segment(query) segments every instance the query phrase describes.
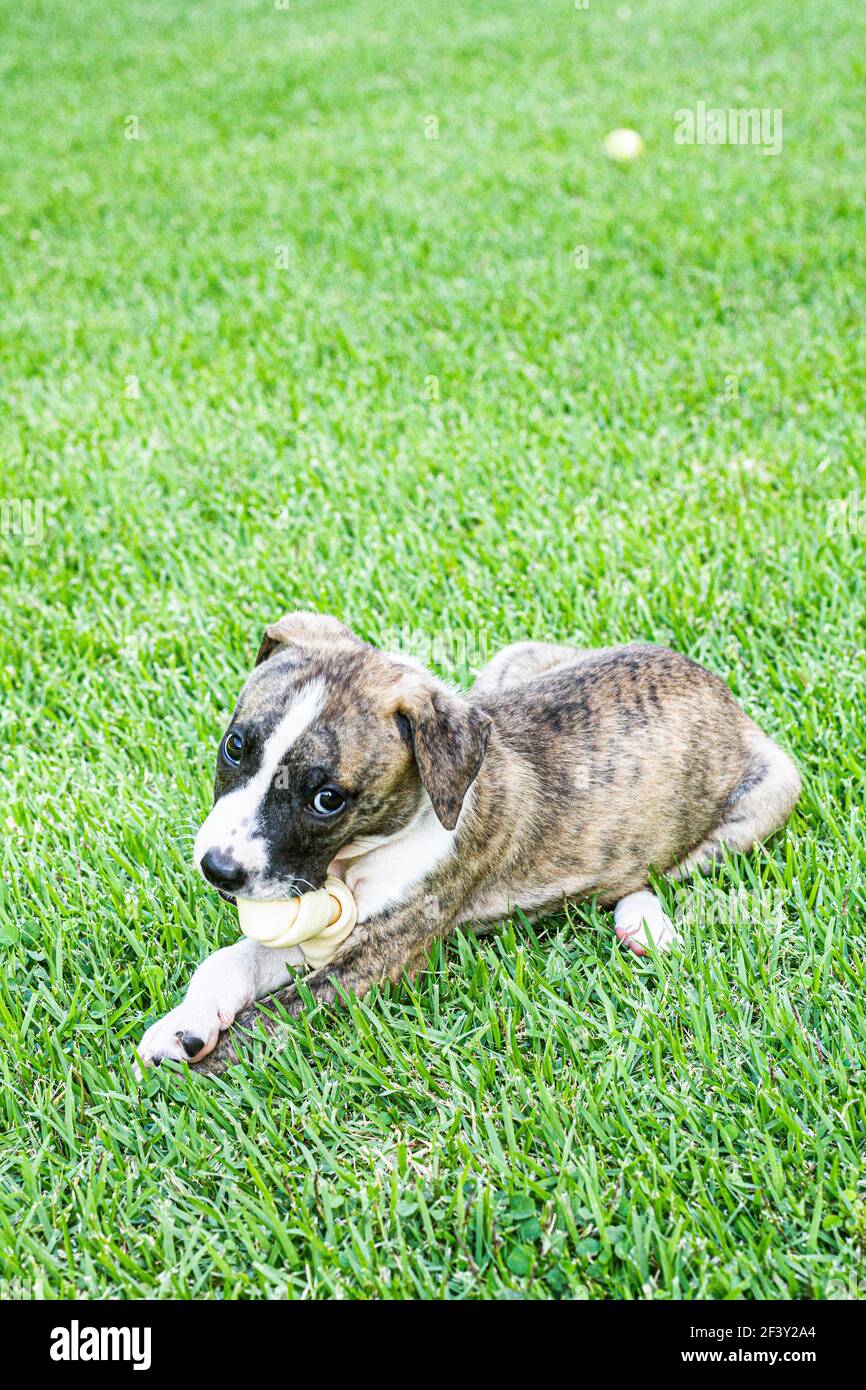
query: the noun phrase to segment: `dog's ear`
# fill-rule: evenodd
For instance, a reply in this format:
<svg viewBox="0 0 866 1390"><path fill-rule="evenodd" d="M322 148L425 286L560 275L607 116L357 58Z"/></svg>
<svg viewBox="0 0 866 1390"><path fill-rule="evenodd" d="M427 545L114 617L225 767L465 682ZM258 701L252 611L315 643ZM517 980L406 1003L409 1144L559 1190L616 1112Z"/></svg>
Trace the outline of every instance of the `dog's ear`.
<svg viewBox="0 0 866 1390"><path fill-rule="evenodd" d="M302 648L332 646L338 643L361 644L361 640L347 627L337 619L327 615L304 611L297 611L286 614L277 622L269 626L265 630L255 662L255 666L262 664L277 650L288 645L296 645Z"/></svg>
<svg viewBox="0 0 866 1390"><path fill-rule="evenodd" d="M277 625L275 624L265 629L258 652L256 656L254 665L257 667L265 661L283 644L280 638L274 635Z"/></svg>
<svg viewBox="0 0 866 1390"><path fill-rule="evenodd" d="M455 827L466 795L480 768L486 752L492 721L489 716L463 699L439 687L418 684L408 690L399 698L394 714L403 737L413 750L421 781L443 826L450 830Z"/></svg>

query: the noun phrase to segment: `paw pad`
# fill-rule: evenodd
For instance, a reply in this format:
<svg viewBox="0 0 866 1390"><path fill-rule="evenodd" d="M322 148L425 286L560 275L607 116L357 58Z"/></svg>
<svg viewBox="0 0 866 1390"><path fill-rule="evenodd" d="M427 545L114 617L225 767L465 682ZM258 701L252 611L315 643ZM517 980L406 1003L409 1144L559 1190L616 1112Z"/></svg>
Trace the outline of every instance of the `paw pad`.
<svg viewBox="0 0 866 1390"><path fill-rule="evenodd" d="M179 1039L188 1057L192 1058L196 1056L201 1052L205 1045L204 1039L191 1032L185 1031L176 1035Z"/></svg>

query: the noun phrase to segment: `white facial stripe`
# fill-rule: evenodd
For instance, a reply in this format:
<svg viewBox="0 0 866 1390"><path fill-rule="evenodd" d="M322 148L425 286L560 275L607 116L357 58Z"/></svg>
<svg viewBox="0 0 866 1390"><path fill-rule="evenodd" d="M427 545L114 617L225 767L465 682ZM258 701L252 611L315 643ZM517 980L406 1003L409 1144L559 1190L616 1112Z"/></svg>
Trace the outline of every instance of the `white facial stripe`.
<svg viewBox="0 0 866 1390"><path fill-rule="evenodd" d="M324 700L324 683L318 679L303 687L266 742L258 772L240 788L221 797L214 806L198 832L194 852L194 861L197 867L208 848L229 851L238 863L248 870L261 869L266 866L266 845L255 833L259 808L286 753L320 713Z"/></svg>

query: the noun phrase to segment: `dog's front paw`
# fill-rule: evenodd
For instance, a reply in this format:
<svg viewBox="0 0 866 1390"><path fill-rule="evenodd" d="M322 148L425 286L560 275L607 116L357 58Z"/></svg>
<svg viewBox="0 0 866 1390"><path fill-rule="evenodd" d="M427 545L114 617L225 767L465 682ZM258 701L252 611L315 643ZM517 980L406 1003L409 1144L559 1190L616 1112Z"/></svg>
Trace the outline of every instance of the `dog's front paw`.
<svg viewBox="0 0 866 1390"><path fill-rule="evenodd" d="M155 1023L146 1031L137 1049L138 1058L134 1068L137 1079L141 1080L143 1069L158 1065L164 1060L186 1061L192 1063L200 1062L212 1052L218 1041L221 1030L231 1022L230 1018L224 1020L215 1003L192 1003L185 1001Z"/></svg>

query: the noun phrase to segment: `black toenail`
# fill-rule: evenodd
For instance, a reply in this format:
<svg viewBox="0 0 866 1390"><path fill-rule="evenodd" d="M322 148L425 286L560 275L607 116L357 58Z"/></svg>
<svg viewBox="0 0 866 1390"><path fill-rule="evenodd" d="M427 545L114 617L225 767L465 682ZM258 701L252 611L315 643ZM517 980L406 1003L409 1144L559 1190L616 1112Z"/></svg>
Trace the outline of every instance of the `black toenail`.
<svg viewBox="0 0 866 1390"><path fill-rule="evenodd" d="M183 1032L181 1039L182 1046L189 1057L194 1057L204 1048L204 1040L190 1032Z"/></svg>

